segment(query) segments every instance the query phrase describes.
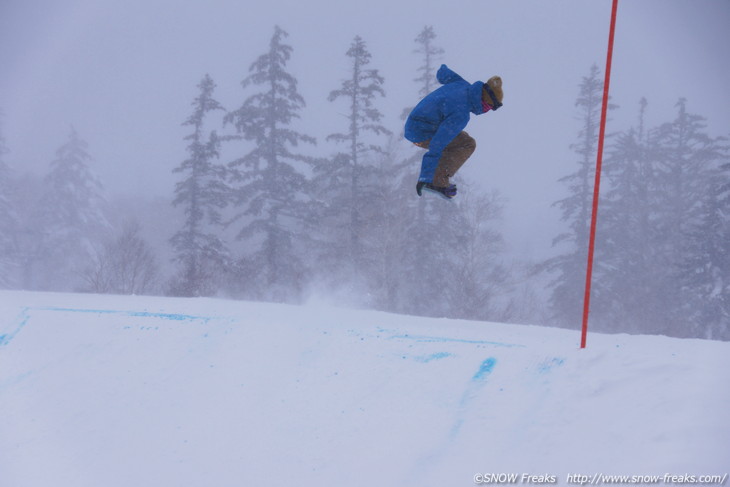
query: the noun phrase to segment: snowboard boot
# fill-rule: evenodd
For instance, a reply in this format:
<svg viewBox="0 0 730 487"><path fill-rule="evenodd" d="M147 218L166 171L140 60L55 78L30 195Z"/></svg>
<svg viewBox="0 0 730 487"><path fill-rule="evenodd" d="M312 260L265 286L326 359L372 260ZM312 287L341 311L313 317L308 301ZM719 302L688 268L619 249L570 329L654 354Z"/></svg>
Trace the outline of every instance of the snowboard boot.
<svg viewBox="0 0 730 487"><path fill-rule="evenodd" d="M433 193L445 199L450 200L454 198L457 193L457 189L456 185L452 184L446 187L442 187L436 186L431 183L422 182L418 182L416 187L417 193L419 197L421 196L423 191L428 191Z"/></svg>

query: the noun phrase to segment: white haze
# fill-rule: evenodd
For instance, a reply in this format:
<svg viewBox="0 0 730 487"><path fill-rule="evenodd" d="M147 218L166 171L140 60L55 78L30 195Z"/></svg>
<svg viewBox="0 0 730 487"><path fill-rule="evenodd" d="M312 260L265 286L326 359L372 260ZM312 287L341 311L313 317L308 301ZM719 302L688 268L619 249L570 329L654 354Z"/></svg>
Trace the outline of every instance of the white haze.
<svg viewBox="0 0 730 487"><path fill-rule="evenodd" d="M505 107L497 113L474 119L468 129L478 142L478 150L464 170L467 181L487 189L498 189L507 199L503 229L512 251L530 259L547 256L560 218L551 205L565 189L556 181L572 170L574 158L569 149L579 128L574 105L580 81L594 63L604 70L611 1L512 1L464 0L457 4L431 0L340 2L276 0L266 2L146 0L115 1L109 0L3 0L0 4L0 104L3 132L10 152L4 158L12 169L42 174L73 126L88 143L94 166L109 194L170 198L174 182L171 170L185 157L184 126L201 77L208 72L218 85L216 99L232 110L247 96L240 85L254 59L266 49L275 24L291 34L287 41L294 49L289 66L308 105L299 123L320 140L316 152L328 155L335 150L323 140L343 124L342 107L325 99L348 74L347 48L355 35L363 37L372 55L371 66L384 75L387 98L377 101L391 131L400 132L402 109L417 102L416 69L419 65L414 38L428 24L438 34L435 43L446 51L440 59L472 82L498 73L505 81ZM726 48L730 43L730 2L716 0L619 1L611 96L621 109L613 113L608 130L621 130L634 123L639 99L645 95L649 100L648 124L671 120L678 98L687 97L689 110L706 117L711 135L727 134L730 127L727 88L730 84Z"/></svg>

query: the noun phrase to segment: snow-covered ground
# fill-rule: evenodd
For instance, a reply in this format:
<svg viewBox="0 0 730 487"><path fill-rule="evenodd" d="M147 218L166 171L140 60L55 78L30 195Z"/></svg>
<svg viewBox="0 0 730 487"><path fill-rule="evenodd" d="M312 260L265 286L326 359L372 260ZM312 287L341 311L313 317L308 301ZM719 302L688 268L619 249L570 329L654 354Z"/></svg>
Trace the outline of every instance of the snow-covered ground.
<svg viewBox="0 0 730 487"><path fill-rule="evenodd" d="M672 484L671 475L725 475L730 469L730 343L643 336L589 334L588 349L578 350L578 331L501 324L412 317L318 305L292 306L207 299L180 299L16 292L0 292L0 487L70 487L467 486L493 478L479 475L518 474L517 484L546 480L562 484L597 475L662 476L653 484Z"/></svg>

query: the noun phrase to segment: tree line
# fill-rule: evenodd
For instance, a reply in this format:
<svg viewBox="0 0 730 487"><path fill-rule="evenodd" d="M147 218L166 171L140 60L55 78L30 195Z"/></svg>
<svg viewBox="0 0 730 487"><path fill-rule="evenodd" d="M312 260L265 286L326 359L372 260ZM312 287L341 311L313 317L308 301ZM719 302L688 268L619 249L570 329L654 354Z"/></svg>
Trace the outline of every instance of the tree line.
<svg viewBox="0 0 730 487"><path fill-rule="evenodd" d="M645 123L648 101L644 97L639 101L635 125L609 136L604 161L604 182L599 207L590 317L599 330L719 339L730 339L730 155L727 137L713 137L707 133L706 118L690 112L686 98L677 100L675 119L650 128ZM555 244L562 251L543 266L554 276L551 286L550 306L556 321L576 325L580 320L589 231L598 125L603 88L599 69L595 65L581 83L576 105L583 126L571 148L576 156L576 171L561 179L568 187L567 197L556 202L568 229L555 238ZM619 108L611 103L610 110Z"/></svg>
<svg viewBox="0 0 730 487"><path fill-rule="evenodd" d="M581 312L602 82L595 65L582 81L575 105L583 125L571 149L576 154L575 172L564 177L566 197L554 203L562 213L566 230L555 237L555 257L545 262L518 266L505 261L499 221L505 202L499 193L470 188L452 202L415 197L413 172L422 154L402 143L401 134L386 127L378 107L385 100L385 80L374 67L365 40L356 36L346 51L350 72L327 98L347 115L338 131L325 137L331 152L321 149L315 137L295 129L307 106L287 65L294 51L284 30L276 26L267 50L254 60L241 84L244 95L238 107L225 107L216 100L216 82L208 75L202 76L189 118L183 121L187 157L173 170L177 180L171 202L181 221L168 240L172 262L161 262L136 221L110 214L101 183L92 174L87 144L73 129L42 180L14 174L3 160L7 151L0 131L0 248L0 286L13 288L187 296L214 296L298 303L317 293L341 302L406 314L576 326ZM730 170L726 138L708 136L703 118L688 112L686 99L679 99L676 119L654 128L644 127L645 100L640 101L637 125L611 136L604 162L606 186L601 200L592 315L600 330L729 339ZM414 80L421 96L435 89L435 73L444 51L436 45L434 29L426 26L414 40L418 66ZM540 280L548 277L546 289L519 283Z"/></svg>

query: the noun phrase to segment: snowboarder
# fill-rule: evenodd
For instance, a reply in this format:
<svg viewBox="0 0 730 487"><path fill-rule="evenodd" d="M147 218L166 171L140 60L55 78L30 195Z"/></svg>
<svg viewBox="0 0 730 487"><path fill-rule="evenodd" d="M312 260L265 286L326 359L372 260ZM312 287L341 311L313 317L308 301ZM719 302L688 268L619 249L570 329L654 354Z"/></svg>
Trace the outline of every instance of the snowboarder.
<svg viewBox="0 0 730 487"><path fill-rule="evenodd" d="M472 154L476 147L476 142L464 129L470 119L470 112L477 115L501 108L503 99L502 82L500 76L494 76L485 83L480 81L470 84L459 75L443 64L437 72L437 80L443 85L423 98L411 112L405 124L405 138L419 147L427 150L423 157L421 170L416 189L420 197L423 190L432 191L445 198L450 199L456 195L456 186L449 181Z"/></svg>

